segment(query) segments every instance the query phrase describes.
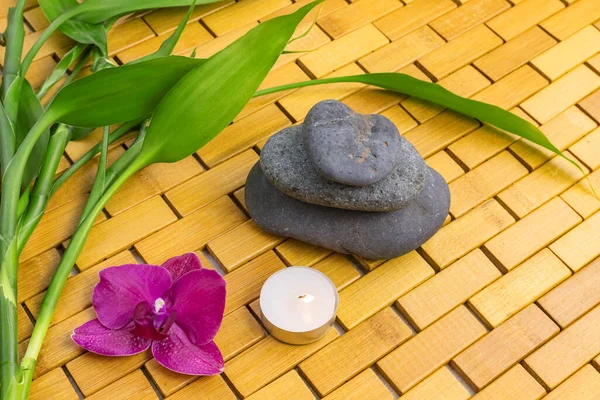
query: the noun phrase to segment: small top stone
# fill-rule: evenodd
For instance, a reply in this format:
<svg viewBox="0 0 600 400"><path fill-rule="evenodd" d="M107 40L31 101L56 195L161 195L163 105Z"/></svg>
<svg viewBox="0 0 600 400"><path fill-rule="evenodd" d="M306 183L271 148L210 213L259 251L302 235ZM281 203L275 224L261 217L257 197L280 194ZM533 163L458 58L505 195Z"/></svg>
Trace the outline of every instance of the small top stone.
<svg viewBox="0 0 600 400"><path fill-rule="evenodd" d="M399 132L393 123L381 115L365 115L357 113L341 102L334 100L325 100L315 105L308 114L303 125L305 136L304 141L307 158L318 174L329 180L348 185L361 187L371 185L384 179L394 170L399 160L401 143Z"/></svg>

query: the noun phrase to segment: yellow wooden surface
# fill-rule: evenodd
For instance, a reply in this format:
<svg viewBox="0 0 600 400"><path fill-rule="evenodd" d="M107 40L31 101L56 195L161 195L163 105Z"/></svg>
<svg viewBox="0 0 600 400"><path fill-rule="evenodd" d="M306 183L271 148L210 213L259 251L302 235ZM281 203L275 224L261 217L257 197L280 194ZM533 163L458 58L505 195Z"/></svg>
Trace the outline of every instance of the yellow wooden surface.
<svg viewBox="0 0 600 400"><path fill-rule="evenodd" d="M156 165L140 172L106 205L65 288L45 343L32 388L32 399L122 398L143 399L370 399L492 399L600 399L600 221L600 202L589 188L590 182L600 194L600 0L326 0L313 29L288 49L315 51L282 55L261 88L320 77L398 71L439 84L457 94L498 105L533 123L580 165L584 173L565 160L514 135L412 97L375 90L356 83L297 89L252 100L218 138L192 156L174 165ZM362 113L383 113L449 183L452 196L451 213L444 227L419 250L394 260L368 260L265 234L249 219L244 200L244 181L270 134L300 121L317 101L337 98ZM226 315L216 340L227 362L223 376L198 378L175 374L161 367L148 352L126 358L106 358L83 352L70 339L71 330L94 315L90 296L101 268L143 261L156 264L186 251L197 251L206 265L224 274L228 284ZM301 347L283 345L267 335L260 322L258 304L261 285L270 274L289 265L309 265L330 276L341 294L337 325L321 342ZM93 181L96 165L94 159L57 192L21 260L19 299L19 339L26 345L52 272L73 230ZM229 0L196 7L174 53L209 57L262 21L296 10L310 0ZM109 53L121 65L156 50L177 26L187 8L173 8L149 12L117 24L109 34ZM73 43L57 32L39 53L26 77L37 88ZM35 0L27 0L25 47L30 47L48 24ZM61 172L80 157L102 137L99 129L84 140L70 143L60 166ZM110 146L109 163L122 155L132 133ZM15 0L0 0L0 30L5 28L7 10ZM295 34L303 34L317 15L315 10Z"/></svg>

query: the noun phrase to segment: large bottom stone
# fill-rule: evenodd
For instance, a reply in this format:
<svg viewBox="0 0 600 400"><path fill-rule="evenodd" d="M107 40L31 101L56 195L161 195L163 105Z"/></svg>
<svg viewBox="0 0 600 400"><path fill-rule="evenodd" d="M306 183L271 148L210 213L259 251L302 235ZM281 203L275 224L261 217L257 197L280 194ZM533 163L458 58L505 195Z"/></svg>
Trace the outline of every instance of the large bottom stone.
<svg viewBox="0 0 600 400"><path fill-rule="evenodd" d="M449 212L450 198L448 186L442 177L434 170L429 168L429 175L422 193L411 203L403 209L387 212L370 212L346 210L305 203L284 194L268 181L258 163L251 170L247 179L245 192L246 204L251 215L262 230L275 235L294 238L339 252L355 254L368 259L385 259L394 258L407 253L417 248L431 237L442 225Z"/></svg>

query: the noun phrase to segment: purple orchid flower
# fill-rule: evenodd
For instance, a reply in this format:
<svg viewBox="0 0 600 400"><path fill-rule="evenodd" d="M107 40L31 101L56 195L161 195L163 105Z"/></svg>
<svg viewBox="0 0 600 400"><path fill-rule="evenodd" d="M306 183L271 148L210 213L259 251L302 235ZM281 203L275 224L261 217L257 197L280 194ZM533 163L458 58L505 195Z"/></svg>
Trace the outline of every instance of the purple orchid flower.
<svg viewBox="0 0 600 400"><path fill-rule="evenodd" d="M152 345L152 352L156 360L165 367L176 372L189 375L219 375L224 369L223 357L213 339L221 326L226 298L225 281L217 272L203 268L196 254L190 253L167 260L162 266L129 264L105 269L100 272L100 282L95 286L92 303L98 317L75 329L72 338L78 345L91 352L108 356L122 356L133 355L144 351Z"/></svg>

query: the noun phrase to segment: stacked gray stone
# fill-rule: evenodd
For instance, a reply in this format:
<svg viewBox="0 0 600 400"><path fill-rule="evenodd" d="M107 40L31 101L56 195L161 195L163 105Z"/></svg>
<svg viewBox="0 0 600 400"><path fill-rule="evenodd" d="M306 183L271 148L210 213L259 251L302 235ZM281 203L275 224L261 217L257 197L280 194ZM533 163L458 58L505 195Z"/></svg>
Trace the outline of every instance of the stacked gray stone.
<svg viewBox="0 0 600 400"><path fill-rule="evenodd" d="M275 235L294 238L339 252L355 254L368 259L389 259L405 254L417 248L427 240L440 228L448 214L450 199L447 183L436 171L428 167L414 147L400 135L393 123L383 116L358 114L342 103L334 100L328 100L319 103L312 108L303 124L285 129L272 136L262 150L260 162L251 169L246 184L246 204L251 215L261 229Z"/></svg>

